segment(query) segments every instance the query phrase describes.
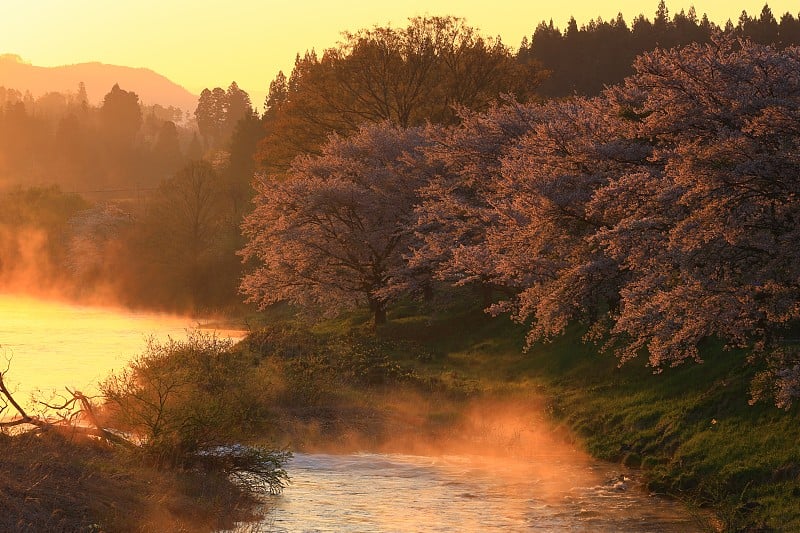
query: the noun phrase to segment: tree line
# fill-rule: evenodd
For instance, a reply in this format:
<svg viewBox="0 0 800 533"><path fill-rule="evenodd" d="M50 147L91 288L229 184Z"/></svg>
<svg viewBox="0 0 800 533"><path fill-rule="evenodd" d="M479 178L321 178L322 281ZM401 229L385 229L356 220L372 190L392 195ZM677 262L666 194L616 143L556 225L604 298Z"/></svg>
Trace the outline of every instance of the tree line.
<svg viewBox="0 0 800 533"><path fill-rule="evenodd" d="M572 97L525 104L510 98L483 110L461 109L454 123L403 125L389 119L361 125L353 134L333 134L316 153L296 157L281 181L265 175L258 180L254 211L246 217L244 257L258 265L242 279L242 291L260 307L279 301L335 312L355 304L370 305L377 325L399 298L428 295L442 283L483 287L487 312L508 315L529 327L528 343L554 338L575 322L584 324L588 336L616 354L623 362L645 354L655 370L702 358L702 343L714 338L746 351L761 370L753 383L752 398L772 397L778 406L787 407L800 395L800 355L794 335L800 318L800 289L796 241L800 223L798 151L800 147L800 47L779 48L717 32L709 43L644 53L634 61L632 75L594 97Z"/></svg>
<svg viewBox="0 0 800 533"><path fill-rule="evenodd" d="M642 53L653 50L658 47L666 49L697 42L708 43L716 32L746 38L762 44L772 44L781 48L800 44L800 18L788 12L780 15L779 21L766 3L757 17L743 11L736 22L729 20L721 26L709 20L706 14L699 16L693 7L686 11L682 10L671 17L665 2L660 0L652 21L640 13L629 26L620 13L612 20L606 21L599 17L579 27L572 17L563 31L551 22L541 21L530 38L523 38L517 56L522 63L537 62L550 73L539 89L539 94L549 97L561 97L576 94L589 96L596 95L606 86L618 83L633 73L633 60Z"/></svg>
<svg viewBox="0 0 800 533"><path fill-rule="evenodd" d="M115 84L97 107L89 104L84 85L80 84L74 93L50 92L37 98L12 88L0 87L0 186L46 186L57 184L65 190L82 191L153 187L173 173L188 159L202 157L201 146L192 143L192 132L185 126L182 110L155 105L143 106L135 92L125 90Z"/></svg>
<svg viewBox="0 0 800 533"><path fill-rule="evenodd" d="M236 133L229 126L254 115L248 96L233 82L227 91L218 88L213 92L222 94L216 116L227 128L211 137L203 126L197 134L181 110L141 105L136 94L114 85L98 107L89 106L83 85L75 94L50 93L37 99L12 89L0 89L0 138L9 141L0 145L0 171L6 179L6 189L0 197L0 269L4 289L65 293L71 296L175 311L220 309L237 303L236 284L242 268L235 251L242 246L239 225L249 202L251 173L235 171L236 151L231 159L224 149Z"/></svg>

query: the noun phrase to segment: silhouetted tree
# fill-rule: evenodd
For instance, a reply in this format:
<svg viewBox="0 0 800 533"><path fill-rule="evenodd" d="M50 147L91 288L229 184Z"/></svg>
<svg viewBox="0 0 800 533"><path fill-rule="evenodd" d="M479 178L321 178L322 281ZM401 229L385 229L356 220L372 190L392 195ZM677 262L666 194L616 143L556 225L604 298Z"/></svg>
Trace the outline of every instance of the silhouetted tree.
<svg viewBox="0 0 800 533"><path fill-rule="evenodd" d="M142 115L137 94L133 92L125 91L116 83L104 98L100 111L101 123L104 131L110 138L114 146L123 147L131 147L142 124Z"/></svg>
<svg viewBox="0 0 800 533"><path fill-rule="evenodd" d="M153 151L154 161L159 174L166 177L175 173L181 165L183 158L180 147L180 143L178 130L174 122L170 121L166 121L161 124Z"/></svg>

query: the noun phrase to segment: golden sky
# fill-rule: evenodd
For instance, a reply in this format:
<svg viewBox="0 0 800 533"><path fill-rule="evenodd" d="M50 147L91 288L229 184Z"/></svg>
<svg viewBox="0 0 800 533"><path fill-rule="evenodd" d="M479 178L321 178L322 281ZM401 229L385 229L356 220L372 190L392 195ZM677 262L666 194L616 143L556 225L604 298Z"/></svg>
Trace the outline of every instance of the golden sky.
<svg viewBox="0 0 800 533"><path fill-rule="evenodd" d="M562 30L572 14L580 25L599 16L608 21L621 11L629 23L640 12L652 20L658 1L615 0L608 2L589 1L485 0L404 0L384 2L377 0L0 0L0 52L17 54L34 65L51 66L93 61L153 69L197 94L205 87L226 86L233 80L250 93L255 105L260 105L270 82L279 70L290 71L296 54L312 48L319 50L335 45L341 32L379 25L403 25L409 17L421 15L452 15L464 17L470 25L480 28L485 35L500 36L505 43L517 48L523 36L531 34L539 21L552 19ZM750 15L759 15L764 4L763 0L700 0L693 2L698 14L707 13L712 21L723 23L729 18L735 22L744 8ZM789 0L769 2L776 19L787 10L797 16L800 4ZM693 4L674 2L666 2L671 14Z"/></svg>

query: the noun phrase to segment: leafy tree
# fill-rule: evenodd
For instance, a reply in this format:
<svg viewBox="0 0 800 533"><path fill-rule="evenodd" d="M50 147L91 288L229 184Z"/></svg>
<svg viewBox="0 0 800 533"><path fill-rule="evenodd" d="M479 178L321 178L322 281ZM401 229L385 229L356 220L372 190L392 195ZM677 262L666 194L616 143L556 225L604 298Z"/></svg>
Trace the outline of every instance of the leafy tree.
<svg viewBox="0 0 800 533"><path fill-rule="evenodd" d="M222 89L217 87L212 90L204 89L201 93L195 113L199 131L205 142L206 147L214 148L221 145L227 118L227 93Z"/></svg>
<svg viewBox="0 0 800 533"><path fill-rule="evenodd" d="M181 165L183 158L181 151L179 133L176 124L171 121L165 121L161 123L153 150L154 162L158 170L161 175L169 176L175 173Z"/></svg>
<svg viewBox="0 0 800 533"><path fill-rule="evenodd" d="M64 193L57 187L15 188L0 194L0 285L9 290L19 291L25 289L35 291L46 289L57 282L68 257L65 234L69 218L88 207L87 202L77 195Z"/></svg>
<svg viewBox="0 0 800 533"><path fill-rule="evenodd" d="M249 95L238 87L237 82L232 82L227 91L219 87L210 90L206 88L201 93L195 113L199 131L205 142L207 148L216 149L223 147L230 138L236 127L238 121L252 114L253 110Z"/></svg>
<svg viewBox="0 0 800 533"><path fill-rule="evenodd" d="M264 106L264 112L265 116L270 116L280 112L284 105L288 101L289 91L289 86L288 81L283 71L279 71L274 80L270 83L269 90Z"/></svg>
<svg viewBox="0 0 800 533"><path fill-rule="evenodd" d="M413 235L411 221L421 174L413 170L421 159L419 149L425 142L418 128L403 129L384 122L361 127L352 137L331 136L319 156L300 156L293 162L288 180L277 183L260 180L257 184L256 208L246 219L243 228L248 241L242 253L245 260L257 262L257 268L243 278L241 289L248 299L262 307L282 300L310 308L320 306L329 313L361 302L370 305L376 325L385 322L389 298L385 292L391 277L402 275L405 268L402 257Z"/></svg>
<svg viewBox="0 0 800 533"><path fill-rule="evenodd" d="M417 239L408 258L411 267L432 273L435 278L459 284L476 283L484 290L484 304L489 305L492 289L502 287L495 273L495 259L484 246L487 232L496 221L496 215L489 201L490 195L498 183L501 154L521 136L532 128L539 118L533 106L526 106L511 100L506 106L494 106L484 112L462 112L460 125L449 128L428 128L427 135L430 141L425 151L429 166L440 169L420 191L421 200L415 211Z"/></svg>
<svg viewBox="0 0 800 533"><path fill-rule="evenodd" d="M604 98L587 99L573 98L546 103L538 109L539 122L504 154L499 181L488 201L496 212L496 224L488 230L485 246L489 255L495 257L496 275L504 284L519 290L515 297L495 306L492 311L512 311L518 321L531 321L528 342L551 338L562 333L574 321L601 323L609 309L615 309L620 287L626 280L626 274L596 241L596 235L613 220L614 213L599 212L593 208L592 201L596 193L621 174L646 172L651 149L647 144L626 136L627 120L610 108Z"/></svg>
<svg viewBox="0 0 800 533"><path fill-rule="evenodd" d="M159 303L169 302L174 308L202 308L218 301L219 291L227 287L221 280L224 270L219 267L227 261L219 247L223 226L221 186L219 176L207 161L190 161L170 179L162 182L157 194L145 207L129 243L130 263L138 271L130 276L136 285L143 284L139 290L139 297Z"/></svg>
<svg viewBox="0 0 800 533"><path fill-rule="evenodd" d="M458 284L482 277L515 292L492 311L509 311L531 325L529 341L556 336L572 321L583 320L591 326L590 338L606 338L623 362L646 352L656 370L701 357L700 343L712 337L748 351L761 370L753 383L753 400L770 395L785 408L800 396L800 350L792 339L800 321L800 274L795 250L800 217L798 173L800 78L800 48L779 49L718 34L712 43L644 54L634 63L635 75L597 98L560 100L541 105L504 106L464 120L461 127L446 131L427 151L444 161L446 171L423 188L417 229L423 246L411 260L425 259Z"/></svg>
<svg viewBox="0 0 800 533"><path fill-rule="evenodd" d="M484 38L458 18L448 17L412 18L406 28L381 27L344 34L341 45L324 51L322 58L312 52L298 58L288 83L286 97L280 91L281 111L268 125L268 136L262 143L258 158L263 168L271 172L283 172L297 153L315 153L331 131L344 135L355 131L362 123L388 120L403 127L420 125L426 122L453 123L458 119L454 108L461 106L473 109L485 108L503 93L514 93L524 100L542 76L535 65L525 66L516 61L508 48L498 39ZM277 79L276 92L283 84Z"/></svg>
<svg viewBox="0 0 800 533"><path fill-rule="evenodd" d="M123 90L116 83L105 96L100 111L101 122L104 131L111 139L114 146L131 147L142 123L142 114L139 104L139 99L136 93Z"/></svg>
<svg viewBox="0 0 800 533"><path fill-rule="evenodd" d="M225 112L223 138L228 140L235 130L239 121L253 115L254 113L251 101L248 93L240 89L235 81L229 85L226 93Z"/></svg>

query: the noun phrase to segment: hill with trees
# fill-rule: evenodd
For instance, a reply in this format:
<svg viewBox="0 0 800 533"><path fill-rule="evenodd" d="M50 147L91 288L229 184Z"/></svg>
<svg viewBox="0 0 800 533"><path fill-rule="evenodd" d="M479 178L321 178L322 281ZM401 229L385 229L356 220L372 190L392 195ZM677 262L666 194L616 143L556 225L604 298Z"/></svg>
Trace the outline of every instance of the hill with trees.
<svg viewBox="0 0 800 533"><path fill-rule="evenodd" d="M194 110L197 100L197 96L163 76L147 68L134 68L94 62L52 67L41 67L25 62L17 55L8 54L0 56L0 86L17 89L24 93L29 91L33 98L37 98L48 93L62 93L75 89L82 81L85 85L88 103L95 105L101 102L107 90L115 84L122 86L137 93L144 104L151 105L157 104L167 107L176 107L186 112Z"/></svg>

